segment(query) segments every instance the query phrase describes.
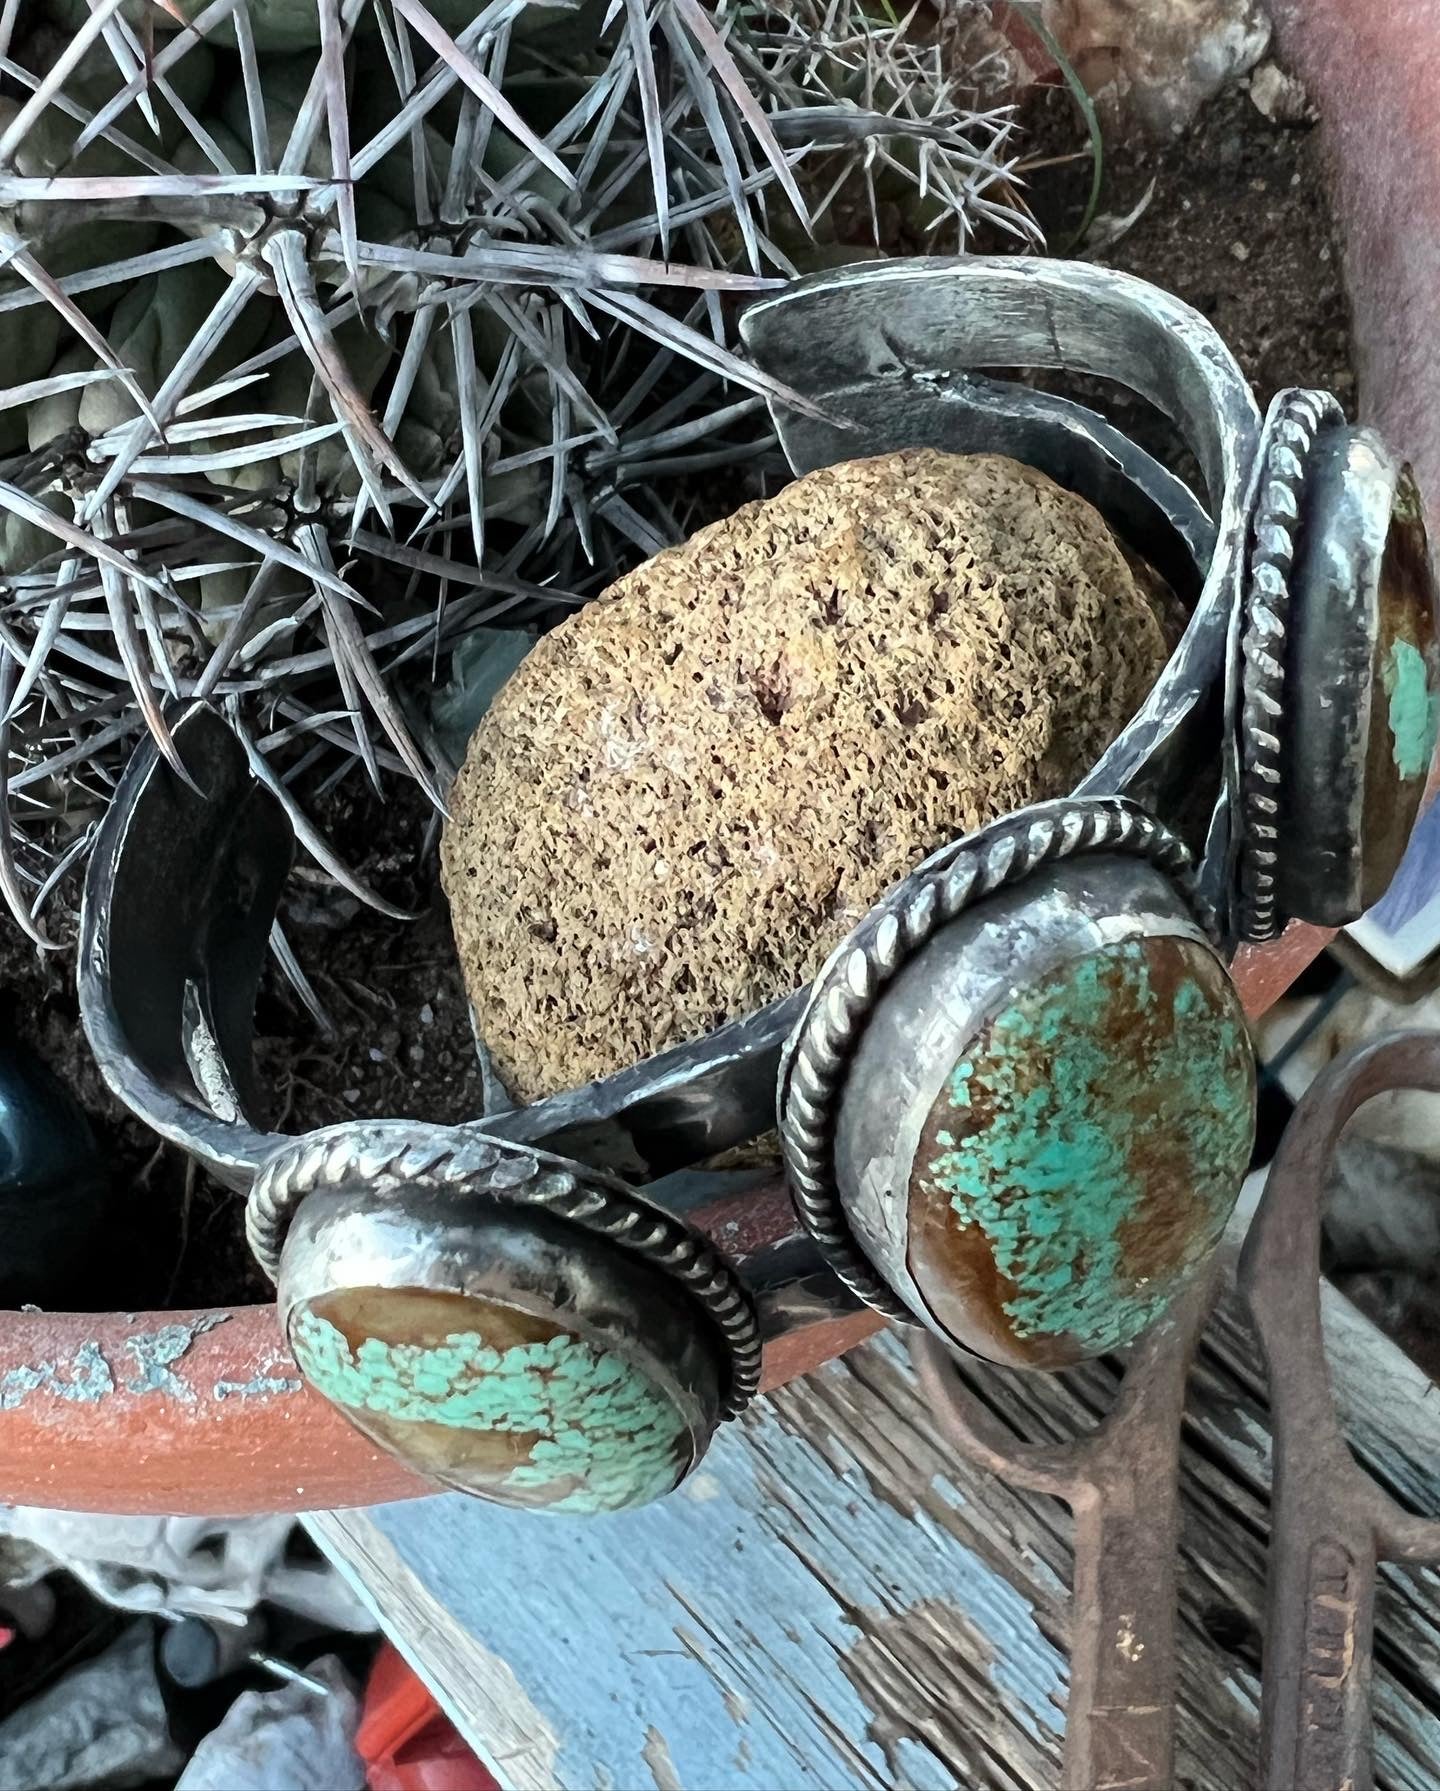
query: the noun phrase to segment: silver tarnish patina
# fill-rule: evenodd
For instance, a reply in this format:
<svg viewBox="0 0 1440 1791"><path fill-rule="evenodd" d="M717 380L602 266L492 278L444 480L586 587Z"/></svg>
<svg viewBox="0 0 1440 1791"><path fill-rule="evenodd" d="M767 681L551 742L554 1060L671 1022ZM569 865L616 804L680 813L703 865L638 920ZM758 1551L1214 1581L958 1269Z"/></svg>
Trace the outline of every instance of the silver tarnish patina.
<svg viewBox="0 0 1440 1791"><path fill-rule="evenodd" d="M1320 428L1344 420L1338 401L1324 392L1295 389L1279 394L1267 414L1258 460L1240 641L1242 655L1240 781L1244 841L1237 865L1239 929L1246 938L1265 941L1284 927L1277 900L1284 751L1286 657L1293 573L1299 536L1304 468Z"/></svg>
<svg viewBox="0 0 1440 1791"><path fill-rule="evenodd" d="M879 1196L875 1177L849 1158L841 1165L836 1129L838 1111L857 1049L890 982L973 905L1024 882L1054 860L1100 852L1155 863L1174 877L1188 878L1190 858L1184 844L1136 805L1123 798L1067 799L1034 806L939 850L883 899L833 952L811 987L805 1009L782 1055L777 1098L779 1127L789 1177L802 1219L833 1269L858 1297L899 1321L924 1311L910 1299L907 1278L890 1273L905 1256L903 1231L892 1231L893 1206L903 1201L906 1182ZM882 1070L887 1099L895 1098L894 1080L926 1082L934 1066L923 1062L924 1015L912 1010L898 1042L899 1057ZM949 1009L957 991L936 986L936 1007ZM1015 979L1022 982L1029 966L1015 964ZM855 1177L846 1199L838 1185Z"/></svg>
<svg viewBox="0 0 1440 1791"><path fill-rule="evenodd" d="M1345 425L1333 400L1314 409L1319 423L1308 441L1275 439L1273 473L1258 494L1257 546L1278 540L1273 518L1289 513L1292 554L1261 565L1246 587L1245 638L1264 638L1268 651L1246 659L1258 669L1264 658L1284 661L1284 686L1277 714L1244 714L1240 735L1243 772L1250 790L1274 795L1277 842L1247 827L1240 838L1242 902L1246 867L1258 847L1274 860L1270 933L1290 917L1338 927L1355 918L1383 894L1400 862L1420 804L1433 752L1437 679L1435 592L1423 519L1410 473L1371 430ZM1283 417L1297 396L1283 393L1271 411ZM1394 702L1402 676L1408 699Z"/></svg>
<svg viewBox="0 0 1440 1791"><path fill-rule="evenodd" d="M865 1251L911 1311L946 1340L1016 1366L1060 1366L1128 1343L1154 1320L1206 1258L1224 1228L1248 1164L1254 1126L1254 1071L1243 1014L1211 946L1168 877L1152 865L1101 854L1050 864L966 912L912 956L882 993L859 1036L839 1102L834 1134L838 1203Z"/></svg>
<svg viewBox="0 0 1440 1791"><path fill-rule="evenodd" d="M256 1260L271 1279L279 1281L288 1233L307 1198L321 1191L368 1187L380 1197L445 1196L460 1204L542 1213L677 1282L724 1339L730 1358L723 1405L727 1417L744 1409L759 1387L760 1335L749 1295L723 1257L700 1233L622 1182L531 1146L498 1138L480 1128L458 1128L392 1120L330 1127L289 1142L264 1163L247 1199L246 1230Z"/></svg>

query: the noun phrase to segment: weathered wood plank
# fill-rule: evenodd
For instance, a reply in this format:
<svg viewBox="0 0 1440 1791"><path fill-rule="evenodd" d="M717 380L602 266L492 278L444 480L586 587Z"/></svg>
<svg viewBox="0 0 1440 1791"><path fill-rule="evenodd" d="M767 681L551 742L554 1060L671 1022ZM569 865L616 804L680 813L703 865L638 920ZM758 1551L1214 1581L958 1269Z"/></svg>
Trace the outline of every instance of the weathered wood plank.
<svg viewBox="0 0 1440 1791"><path fill-rule="evenodd" d="M990 1536L983 1552L963 1541L965 1495L945 1477L943 1451L906 1425L884 1498L869 1485L873 1396L850 1367L783 1393L721 1440L683 1493L660 1506L591 1524L544 1523L443 1498L416 1508L423 1521L395 1526L401 1508L319 1520L321 1539L344 1554L374 1533L447 1605L487 1654L504 1658L561 1745L538 1778L509 1769L470 1698L469 1641L452 1629L423 1650L449 1707L465 1706L465 1730L506 1784L529 1785L837 1786L992 1784L1024 1787L1055 1748L1062 1722L1063 1658L1047 1627L995 1567L1005 1550ZM878 1347L906 1404L915 1400L902 1354L889 1339ZM995 1758L989 1745L998 1708L1007 1712Z"/></svg>
<svg viewBox="0 0 1440 1791"><path fill-rule="evenodd" d="M311 1519L316 1536L382 1608L387 1625L506 1786L704 1791L785 1786L1030 1791L1056 1782L1063 1725L1071 1563L1069 1515L1055 1501L1016 1492L959 1459L937 1436L901 1342L889 1335L770 1397L722 1436L691 1486L662 1506L597 1521L538 1520L448 1498ZM1179 1782L1200 1791L1230 1791L1253 1782L1269 1445L1257 1352L1233 1292L1224 1293L1193 1378L1187 1430L1180 1624ZM1339 1297L1326 1292L1327 1335L1338 1398L1356 1451L1408 1503L1440 1510L1440 1402L1430 1381ZM1376 1718L1379 1782L1395 1791L1431 1791L1440 1780L1440 1575L1387 1572L1377 1653ZM1109 1400L1114 1376L1102 1364L1059 1378L1008 1375L973 1365L965 1373L995 1410L1033 1439L1077 1434Z"/></svg>

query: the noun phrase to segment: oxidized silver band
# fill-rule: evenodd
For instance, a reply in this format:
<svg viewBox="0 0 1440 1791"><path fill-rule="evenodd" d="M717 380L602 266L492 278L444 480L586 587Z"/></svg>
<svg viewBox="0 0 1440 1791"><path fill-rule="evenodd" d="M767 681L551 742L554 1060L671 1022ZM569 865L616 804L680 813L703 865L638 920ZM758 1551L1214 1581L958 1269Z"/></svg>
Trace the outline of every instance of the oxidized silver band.
<svg viewBox="0 0 1440 1791"><path fill-rule="evenodd" d="M1241 640L1240 814L1237 832L1236 889L1239 932L1247 939L1261 941L1275 937L1285 924L1278 910L1276 880L1285 701L1285 668L1291 592L1307 460L1322 427L1344 421L1339 401L1323 391L1294 389L1278 394L1267 417L1259 454L1254 519L1249 543Z"/></svg>

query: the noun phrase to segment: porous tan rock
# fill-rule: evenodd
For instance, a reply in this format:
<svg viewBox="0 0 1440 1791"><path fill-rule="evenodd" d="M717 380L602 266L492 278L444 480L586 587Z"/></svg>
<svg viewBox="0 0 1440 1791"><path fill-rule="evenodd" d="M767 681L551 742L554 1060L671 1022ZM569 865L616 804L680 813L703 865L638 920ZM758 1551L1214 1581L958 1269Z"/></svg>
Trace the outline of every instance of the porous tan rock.
<svg viewBox="0 0 1440 1791"><path fill-rule="evenodd" d="M1039 473L1006 459L914 450L812 472L649 561L541 640L506 684L475 734L453 792L441 859L457 943L479 1027L508 1086L528 1100L643 1058L800 986L871 903L937 844L1020 805L1068 792L1137 709L1168 655L1157 613L1098 512Z"/></svg>

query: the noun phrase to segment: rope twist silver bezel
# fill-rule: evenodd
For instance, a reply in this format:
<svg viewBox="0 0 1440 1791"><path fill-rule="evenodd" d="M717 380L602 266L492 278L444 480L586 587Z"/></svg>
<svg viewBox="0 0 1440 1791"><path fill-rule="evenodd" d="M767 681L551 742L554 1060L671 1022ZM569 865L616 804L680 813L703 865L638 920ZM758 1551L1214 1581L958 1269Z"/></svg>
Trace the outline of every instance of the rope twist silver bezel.
<svg viewBox="0 0 1440 1791"><path fill-rule="evenodd" d="M1240 787L1240 846L1237 865L1237 905L1240 936L1258 943L1278 937L1287 919L1279 911L1277 878L1286 728L1286 671L1291 605L1290 583L1301 533L1308 462L1321 429L1345 421L1339 401L1325 391L1296 388L1279 393L1270 407L1261 441L1255 499L1244 572L1241 654Z"/></svg>
<svg viewBox="0 0 1440 1791"><path fill-rule="evenodd" d="M567 1159L472 1128L433 1127L405 1121L373 1121L330 1128L291 1140L260 1166L246 1203L246 1236L257 1262L272 1282L277 1279L286 1232L305 1197L319 1190L359 1185L382 1194L411 1188L462 1193L519 1208L534 1207L601 1238L680 1283L718 1329L729 1356L729 1387L723 1390L722 1412L727 1419L744 1410L759 1389L762 1350L759 1323L751 1296L733 1267L700 1231L640 1196L626 1185Z"/></svg>

